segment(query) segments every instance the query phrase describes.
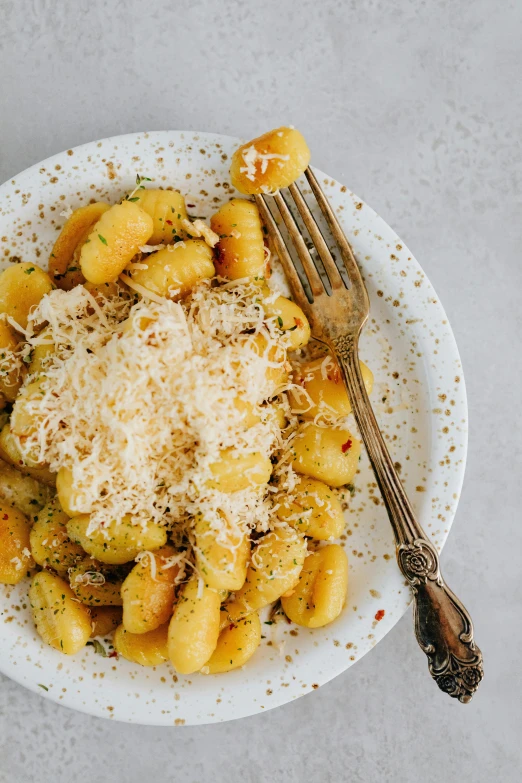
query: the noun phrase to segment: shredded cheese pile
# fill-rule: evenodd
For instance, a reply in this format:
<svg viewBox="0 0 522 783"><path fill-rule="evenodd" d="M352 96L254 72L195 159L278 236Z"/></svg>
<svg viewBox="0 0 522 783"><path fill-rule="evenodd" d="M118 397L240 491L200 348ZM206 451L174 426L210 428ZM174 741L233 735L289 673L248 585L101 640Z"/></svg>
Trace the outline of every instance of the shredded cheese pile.
<svg viewBox="0 0 522 783"><path fill-rule="evenodd" d="M28 335L29 350L44 342L56 346L39 378L41 392L25 401L36 424L32 433L19 441L22 452L46 463L54 473L64 466L72 472L75 487L81 490L81 508L91 514L90 530L129 514L136 525L152 520L165 524L173 531L186 532L190 518L201 512L216 530L223 528L223 514L245 529L270 530L270 489L255 487L229 494L207 488L211 465L219 461L222 449L233 448L238 455L254 452L272 456L282 448L283 440L276 409L279 404L289 408L285 394L266 404L277 392L266 378L267 368L286 365L285 338L274 319L265 319L256 284L245 280L214 286L205 280L182 302L141 298L124 290L117 296L96 299L81 285L68 292L56 290L45 296L29 320ZM253 406L261 421L247 429L236 406L238 397ZM253 341L262 332L268 349L260 356L253 348ZM289 484L296 483L284 458L279 470ZM279 347L275 359L267 350ZM25 385L36 379L29 375Z"/></svg>

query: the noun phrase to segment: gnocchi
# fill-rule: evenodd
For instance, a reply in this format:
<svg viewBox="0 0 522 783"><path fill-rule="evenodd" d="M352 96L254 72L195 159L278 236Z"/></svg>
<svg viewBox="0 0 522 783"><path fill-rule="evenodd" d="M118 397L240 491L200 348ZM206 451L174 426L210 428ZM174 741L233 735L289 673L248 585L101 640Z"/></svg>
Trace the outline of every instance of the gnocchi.
<svg viewBox="0 0 522 783"><path fill-rule="evenodd" d="M148 255L143 263L147 267L131 272L132 281L155 294L166 298L177 299L187 294L200 280L212 278L215 274L212 249L201 239L188 239Z"/></svg>
<svg viewBox="0 0 522 783"><path fill-rule="evenodd" d="M91 617L88 609L77 601L69 585L61 578L48 571L41 571L34 576L29 592L29 598L34 621L38 633L47 644L68 655L73 655L85 646L91 634Z"/></svg>
<svg viewBox="0 0 522 783"><path fill-rule="evenodd" d="M76 562L84 556L83 549L69 538L67 530L67 523L69 518L56 499L46 505L36 516L35 521L30 533L30 547L32 555L36 563L43 567L51 568L61 575L66 575L69 568L74 566Z"/></svg>
<svg viewBox="0 0 522 783"><path fill-rule="evenodd" d="M301 393L298 389L292 389L289 394L293 410L305 419L315 419L317 415L322 414L330 417L339 418L347 416L352 410L351 405L339 365L330 357L325 357L306 363L299 364L294 374L294 382L301 386L305 393ZM360 367L367 393L370 395L373 387L373 375L371 371L364 363L360 361Z"/></svg>
<svg viewBox="0 0 522 783"><path fill-rule="evenodd" d="M52 249L49 261L49 271L51 278L58 288L65 290L70 290L85 281L79 265L79 254L94 225L109 208L109 205L103 202L95 202L78 208L68 217Z"/></svg>
<svg viewBox="0 0 522 783"><path fill-rule="evenodd" d="M83 557L75 562L68 570L69 583L76 597L81 603L92 607L103 606L123 606L122 593L123 580L126 574L122 568L117 566L109 566L83 553Z"/></svg>
<svg viewBox="0 0 522 783"><path fill-rule="evenodd" d="M85 495L84 489L75 482L72 472L69 468L62 466L59 470L56 476L56 489L62 507L69 517L74 517L83 513L89 513L91 509L89 502Z"/></svg>
<svg viewBox="0 0 522 783"><path fill-rule="evenodd" d="M250 544L246 533L237 526L233 526L228 518L222 513L222 525L218 535L217 531L213 530L208 521L201 514L196 517L194 526L196 562L199 572L208 586L218 590L239 590L245 581L248 558L250 554Z"/></svg>
<svg viewBox="0 0 522 783"><path fill-rule="evenodd" d="M34 564L30 549L30 523L26 516L12 506L2 502L0 506L0 584L14 585L19 583L27 574Z"/></svg>
<svg viewBox="0 0 522 783"><path fill-rule="evenodd" d="M14 331L4 319L0 317L0 395L8 402L13 402L16 398L24 378L24 373L23 366L20 361L11 361L19 345L19 339Z"/></svg>
<svg viewBox="0 0 522 783"><path fill-rule="evenodd" d="M0 458L22 472L49 486L54 487L56 480L56 476L44 465L37 467L30 465L23 459L21 451L11 430L10 423L6 422L0 433Z"/></svg>
<svg viewBox="0 0 522 783"><path fill-rule="evenodd" d="M237 454L234 449L226 449L221 452L219 462L214 463L209 467L213 477L206 483L211 488L227 493L236 492L253 486L266 484L271 476L272 468L270 460L258 452L254 452L250 454Z"/></svg>
<svg viewBox="0 0 522 783"><path fill-rule="evenodd" d="M0 274L0 313L12 318L24 331L27 327L29 316L44 296L52 290L53 286L49 275L37 265L27 262L11 265Z"/></svg>
<svg viewBox="0 0 522 783"><path fill-rule="evenodd" d="M96 222L83 245L80 254L80 263L82 274L89 283L98 284L115 281L138 251L141 246L145 245L152 235L154 226L153 219L135 203L124 200L121 204L114 205L101 215L100 219Z"/></svg>
<svg viewBox="0 0 522 783"><path fill-rule="evenodd" d="M333 487L340 487L353 481L358 465L361 448L360 442L347 429L334 429L330 427L323 427L310 423L305 423L299 427L291 446L293 454L293 466L296 472L322 481Z"/></svg>
<svg viewBox="0 0 522 783"><path fill-rule="evenodd" d="M278 528L262 537L254 548L243 586L235 595L235 600L228 605L229 616L234 620L244 615L260 609L276 600L297 584L307 551L305 538L289 528Z"/></svg>
<svg viewBox="0 0 522 783"><path fill-rule="evenodd" d="M66 526L71 539L82 546L87 553L103 563L115 565L121 564L131 561L143 550L155 550L165 545L167 537L165 528L151 521L145 525L133 525L129 517L125 517L120 521L112 520L102 527L89 531L90 515L84 514L70 519Z"/></svg>
<svg viewBox="0 0 522 783"><path fill-rule="evenodd" d="M37 431L38 423L34 413L35 403L43 396L42 383L42 378L25 385L14 404L10 422L10 429L12 434L22 443ZM40 462L38 450L31 449L31 452L25 454L25 461L32 467L39 467Z"/></svg>
<svg viewBox="0 0 522 783"><path fill-rule="evenodd" d="M168 661L168 623L145 633L135 634L128 631L121 625L116 629L113 639L114 649L123 657L131 662L144 666L158 666Z"/></svg>
<svg viewBox="0 0 522 783"><path fill-rule="evenodd" d="M30 362L28 368L28 374L38 380L38 376L45 374L45 370L55 352L55 348L54 344L45 341L47 330L43 329L39 339L42 340L36 344L31 353L30 358Z"/></svg>
<svg viewBox="0 0 522 783"><path fill-rule="evenodd" d="M268 287L263 288L264 297L263 306L266 315L270 318L276 319L280 329L284 332L288 340L288 346L289 350L296 350L305 347L309 342L311 335L311 329L307 318L301 308L295 303L283 296L279 296L274 300Z"/></svg>
<svg viewBox="0 0 522 783"><path fill-rule="evenodd" d="M0 459L0 497L8 503L14 506L29 518L33 518L51 499L52 494L50 488L32 477L19 471L7 463Z"/></svg>
<svg viewBox="0 0 522 783"><path fill-rule="evenodd" d="M306 558L298 583L290 594L282 597L281 601L283 609L288 618L299 625L311 628L318 628L332 622L340 615L346 600L348 580L348 562L344 549L336 544L331 544L311 553Z"/></svg>
<svg viewBox="0 0 522 783"><path fill-rule="evenodd" d="M193 576L186 584L180 594L169 626L168 637L168 649L169 657L176 671L183 674L189 674L201 669L209 659L216 647L219 635L220 619L220 597L218 592L200 583L197 576Z"/></svg>
<svg viewBox="0 0 522 783"><path fill-rule="evenodd" d="M102 636L107 636L113 632L121 623L122 617L122 608L115 606L98 606L90 608L91 626L91 638Z"/></svg>
<svg viewBox="0 0 522 783"><path fill-rule="evenodd" d="M278 518L290 525L302 534L318 540L327 540L340 537L346 525L340 501L330 487L321 481L303 476L298 481L292 493L282 495L276 498L276 505L275 512Z"/></svg>
<svg viewBox="0 0 522 783"><path fill-rule="evenodd" d="M149 189L138 189L132 199L153 219L153 232L147 242L152 245L161 244L168 244L185 238L185 232L183 228L183 221L188 219L184 197L179 192L171 190Z"/></svg>
<svg viewBox="0 0 522 783"><path fill-rule="evenodd" d="M232 185L238 190L246 195L265 193L272 193L291 184L303 174L310 161L310 151L302 134L294 128L281 127L268 132L240 147L233 155L230 172Z"/></svg>
<svg viewBox="0 0 522 783"><path fill-rule="evenodd" d="M250 201L235 198L223 205L212 217L210 222L212 230L220 237L216 248L217 252L215 264L217 274L231 280L247 278L263 279L268 276L267 257L261 220L257 206Z"/></svg>
<svg viewBox="0 0 522 783"><path fill-rule="evenodd" d="M133 568L123 583L121 591L121 596L123 603L123 627L128 631L139 634L152 630L165 623L170 619L174 608L176 578L179 572L179 567L175 561L176 550L172 547L166 546L154 552L148 552Z"/></svg>
<svg viewBox="0 0 522 783"><path fill-rule="evenodd" d="M261 643L261 624L257 612L253 612L233 623L228 622L227 626L220 632L215 650L202 669L203 674L215 674L227 672L242 667L254 654Z"/></svg>
<svg viewBox="0 0 522 783"><path fill-rule="evenodd" d="M273 396L283 386L289 381L288 366L286 360L286 350L283 346L273 343L271 344L263 332L259 332L253 336L249 335L243 339L243 343L248 350L254 351L256 355L260 356L266 359L267 363L265 374L268 395Z"/></svg>

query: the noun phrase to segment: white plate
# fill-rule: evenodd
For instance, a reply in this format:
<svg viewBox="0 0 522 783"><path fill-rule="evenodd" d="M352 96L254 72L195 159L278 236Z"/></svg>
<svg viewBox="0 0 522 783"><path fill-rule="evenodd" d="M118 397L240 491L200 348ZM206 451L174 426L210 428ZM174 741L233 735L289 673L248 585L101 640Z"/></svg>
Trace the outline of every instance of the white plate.
<svg viewBox="0 0 522 783"><path fill-rule="evenodd" d="M411 596L396 566L392 532L366 457L362 458L356 493L347 516L346 548L350 564L349 599L340 619L326 628L309 631L281 621L263 626L265 638L259 651L244 669L218 676L175 676L168 666L150 670L96 654L91 646L71 659L42 644L33 627L26 602L27 582L15 588L0 586L0 671L32 690L66 706L98 716L143 724L167 725L200 724L234 719L264 711L308 693L344 671L376 645L405 612ZM317 172L362 265L371 301L371 318L362 338L361 355L373 370L377 382L371 399L411 500L428 535L440 550L453 520L463 480L467 441L467 409L464 381L457 346L442 306L424 272L395 232L355 195L334 180ZM230 158L239 141L231 137L203 133L168 131L126 135L90 143L57 155L26 170L0 188L0 247L3 262L14 256L46 266L50 249L64 218L59 214L69 206L76 208L93 198L116 199L134 186L137 171L158 186L173 185L184 193L192 215L208 215L234 193L227 184Z"/></svg>

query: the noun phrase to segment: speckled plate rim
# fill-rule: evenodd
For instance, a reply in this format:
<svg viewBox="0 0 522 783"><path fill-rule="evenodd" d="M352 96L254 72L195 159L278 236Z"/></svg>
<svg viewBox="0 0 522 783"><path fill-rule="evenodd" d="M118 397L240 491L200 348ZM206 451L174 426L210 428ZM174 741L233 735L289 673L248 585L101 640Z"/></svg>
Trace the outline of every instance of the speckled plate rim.
<svg viewBox="0 0 522 783"><path fill-rule="evenodd" d="M30 690L63 705L92 715L146 725L192 725L237 719L276 707L307 693L333 679L362 657L387 634L408 608L411 600L394 564L392 535L386 523L380 532L386 544L384 553L390 589L390 608L380 617L381 610L372 615L378 604L366 597L361 597L361 606L353 607L364 630L359 644L331 639L330 632L343 637L341 617L322 638L317 632L306 631L307 655L311 661L297 667L298 676L288 674L270 688L265 687L273 682L248 665L242 670L218 677L203 678L216 686L210 688L211 699L201 698L201 688L195 699L183 693L183 689L194 682L180 683L176 676L170 685L171 709L161 709L154 698L160 685L159 673L149 690L140 683L141 693L132 694L119 682L121 676L114 677L107 660L89 651L86 665L93 677L101 676L97 683L70 673L76 662L68 658L69 669L64 673L63 655L42 646L32 633L33 642L16 640L6 631L8 619L3 624L2 597L0 593L0 671ZM448 472L443 449L435 438L430 445L430 457L437 476L445 476L444 487L428 515L423 497L415 504L423 522L442 517L445 526L430 533L440 551L445 541L454 517L463 482L467 450L467 402L464 378L456 341L441 303L418 263L398 236L369 206L339 183L315 169L336 210L365 274L373 310L383 306L383 292L371 285L371 257L365 253L378 240L381 244L376 254L384 259L383 246L390 259L401 262L405 276L413 272L419 277L415 284L423 289L423 305L430 303L430 324L436 337L438 359L429 366L422 353L422 364L430 381L427 393L430 405L437 404L435 395L440 388L451 393L453 407L449 412L458 424L458 445L454 447L456 460ZM103 160L119 159L122 149L145 145L157 150L173 149L191 159L195 147L202 155L209 146L214 171L219 154L232 151L241 141L233 137L195 131L155 131L122 135L88 143L60 153L30 167L0 186L0 201L21 199L21 205L0 214L0 229L34 198L22 191L58 179L48 175L56 169L67 173L67 167L82 160L88 166L101 149L110 151ZM428 430L431 435L445 423L449 411L433 406L430 411L438 422ZM275 629L274 646L284 649L289 631L286 627ZM129 172L123 180L107 187L108 192L125 190L131 183ZM198 202L198 211L203 211L215 189L202 198L193 195L192 200ZM421 300L416 301L417 291L412 289L412 311L414 316L420 312ZM128 671L132 678L149 679L150 670ZM135 710L130 708L130 698L149 695ZM31 654L22 657L28 645L37 659L33 661ZM424 335L413 333L422 348ZM146 166L148 176L154 165L151 158ZM58 203L55 189L50 187L49 194ZM41 688L46 678L51 687L46 691ZM65 683L77 685L77 689L60 687ZM273 674L274 657L265 658L265 663L271 662ZM385 604L389 596L382 595L379 604ZM429 488L440 483L427 479ZM152 178L162 185L159 174ZM449 397L444 390L437 398ZM144 169L142 162L132 170ZM388 435L391 425L382 427ZM46 204L47 195L38 197ZM235 195L230 188L225 196ZM458 384L451 386L452 375ZM40 662L37 652L43 656L44 663ZM408 323L415 324L418 319L414 317ZM284 662L284 670L293 666ZM231 699L219 698L231 693ZM384 525L381 514L378 525ZM416 645L412 631L412 645ZM175 182L183 190L183 184Z"/></svg>

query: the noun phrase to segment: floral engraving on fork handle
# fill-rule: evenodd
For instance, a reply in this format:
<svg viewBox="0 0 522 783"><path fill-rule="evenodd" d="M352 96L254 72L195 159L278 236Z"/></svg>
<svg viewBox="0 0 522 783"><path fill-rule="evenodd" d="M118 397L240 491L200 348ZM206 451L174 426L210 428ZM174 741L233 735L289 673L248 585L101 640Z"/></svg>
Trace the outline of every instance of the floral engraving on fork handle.
<svg viewBox="0 0 522 783"><path fill-rule="evenodd" d="M414 597L414 625L418 643L428 658L429 671L441 690L464 703L470 702L483 677L482 654L474 643L472 622L466 610L445 583L440 573L438 556L434 547L425 539L418 539L413 542L400 544L397 548L397 558L400 569L410 584Z"/></svg>
<svg viewBox="0 0 522 783"><path fill-rule="evenodd" d="M371 407L360 371L357 347L358 334L341 333L330 337L329 342L341 366L355 417L379 485L396 538L396 554L399 567L411 587L414 600L414 627L418 643L427 656L429 671L441 690L463 703L469 702L483 678L482 654L474 642L472 621L466 609L445 583L440 572L438 553L418 522L394 467Z"/></svg>

